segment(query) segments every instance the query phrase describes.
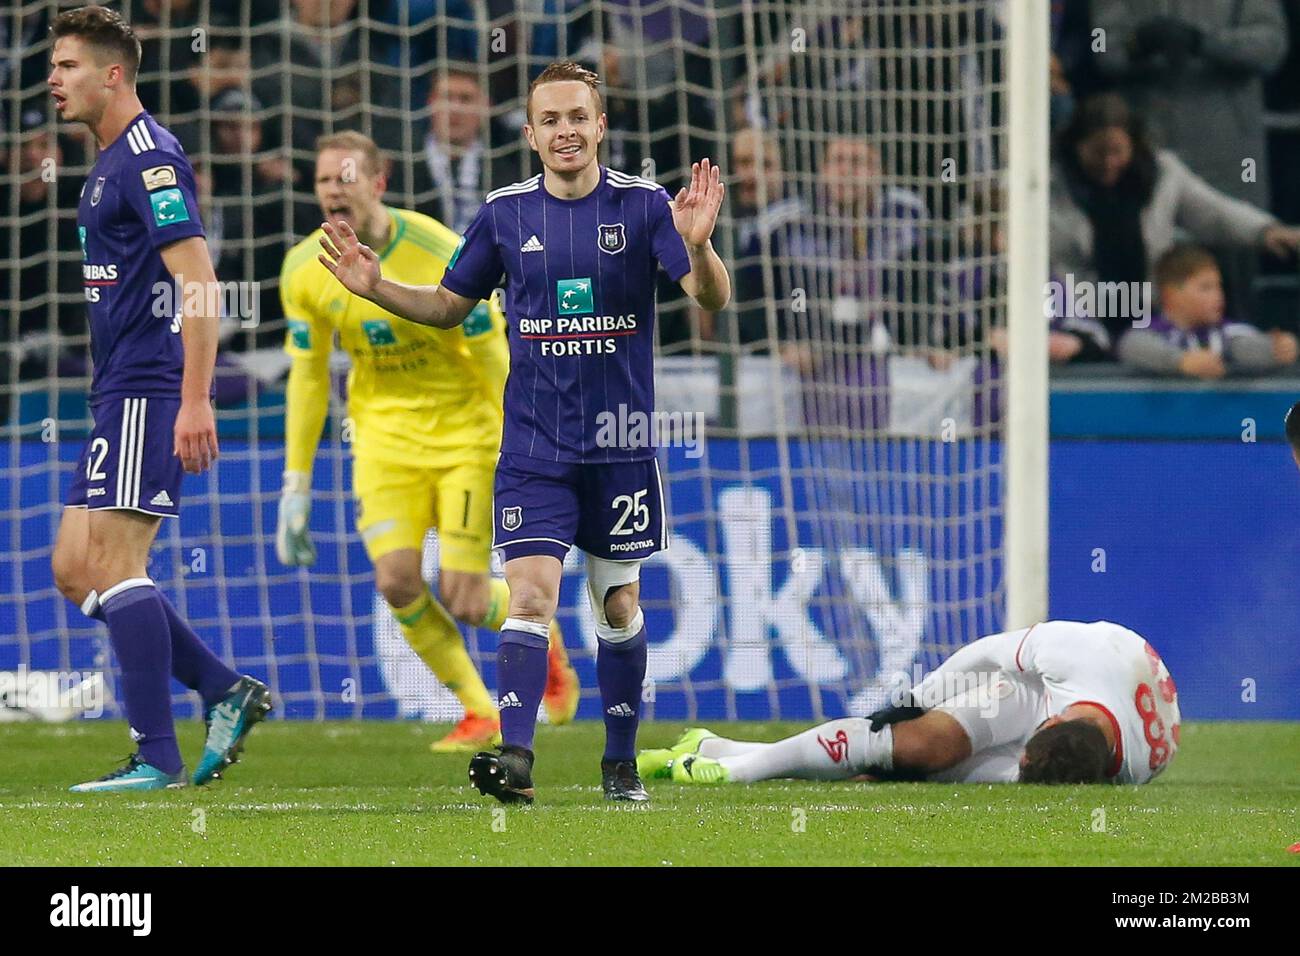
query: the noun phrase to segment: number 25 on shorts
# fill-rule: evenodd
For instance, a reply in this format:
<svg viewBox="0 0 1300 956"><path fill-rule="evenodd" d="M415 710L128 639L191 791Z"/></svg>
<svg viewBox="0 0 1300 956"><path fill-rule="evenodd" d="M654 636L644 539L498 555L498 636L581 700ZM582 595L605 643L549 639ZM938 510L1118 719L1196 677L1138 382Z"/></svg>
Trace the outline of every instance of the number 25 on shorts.
<svg viewBox="0 0 1300 956"><path fill-rule="evenodd" d="M650 508L644 501L649 489L642 489L631 495L620 495L614 498L610 508L620 513L610 532L611 536L618 536L642 533L648 528L650 521ZM631 519L632 525L628 524Z"/></svg>

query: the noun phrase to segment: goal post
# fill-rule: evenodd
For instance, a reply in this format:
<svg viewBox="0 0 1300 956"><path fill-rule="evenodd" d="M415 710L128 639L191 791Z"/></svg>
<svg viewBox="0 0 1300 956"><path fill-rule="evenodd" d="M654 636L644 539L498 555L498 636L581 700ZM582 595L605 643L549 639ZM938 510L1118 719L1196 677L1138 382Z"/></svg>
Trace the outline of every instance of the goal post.
<svg viewBox="0 0 1300 956"><path fill-rule="evenodd" d="M1008 7L1009 112L1007 185L1008 197L1008 328L1013 347L1009 350L1006 487L1008 506L1006 517L1007 597L1006 627L1024 627L1046 618L1048 613L1048 469L1049 436L1048 349L1044 286L1049 277L1048 237L1048 203L1050 139L1048 66L1050 49L1049 5L1038 0L1010 0Z"/></svg>

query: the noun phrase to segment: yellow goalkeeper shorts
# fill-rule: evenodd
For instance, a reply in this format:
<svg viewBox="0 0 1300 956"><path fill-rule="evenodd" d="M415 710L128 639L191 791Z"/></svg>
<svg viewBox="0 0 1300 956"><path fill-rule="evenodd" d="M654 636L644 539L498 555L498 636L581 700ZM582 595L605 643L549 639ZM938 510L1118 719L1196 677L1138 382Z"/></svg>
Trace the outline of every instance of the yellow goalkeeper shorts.
<svg viewBox="0 0 1300 956"><path fill-rule="evenodd" d="M372 563L387 554L400 549L422 550L427 530L434 527L438 532L440 569L477 573L489 572L492 536L492 501L495 458L438 468L421 468L359 458L354 460L354 493L357 503L357 527Z"/></svg>

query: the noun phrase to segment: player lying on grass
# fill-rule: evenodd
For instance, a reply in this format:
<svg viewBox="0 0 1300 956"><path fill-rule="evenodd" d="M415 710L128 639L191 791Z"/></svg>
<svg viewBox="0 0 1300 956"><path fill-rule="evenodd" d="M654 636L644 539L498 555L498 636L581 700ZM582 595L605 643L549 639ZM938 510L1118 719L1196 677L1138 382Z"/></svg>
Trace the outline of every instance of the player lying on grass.
<svg viewBox="0 0 1300 956"><path fill-rule="evenodd" d="M1162 772L1179 747L1180 717L1174 680L1152 646L1134 632L1109 622L1048 621L1026 629L990 635L961 648L911 690L909 703L877 712L870 717L837 719L774 744L729 740L702 729L689 730L671 749L643 751L637 759L643 776L697 784L744 783L777 778L841 780L861 777L955 782L1146 783Z"/></svg>
<svg viewBox="0 0 1300 956"><path fill-rule="evenodd" d="M508 353L501 311L489 302L474 302L468 319L457 329L436 329L408 323L334 282L319 259L319 229L288 252L281 272L281 296L288 327L286 349L293 358L287 388L286 463L277 530L277 555L283 564L306 566L316 561L308 530L312 468L331 395L330 363L335 331L352 364L348 382L348 413L353 423L353 477L358 529L376 572L376 586L393 611L408 644L464 707L465 719L432 747L435 752L475 751L500 743L499 712L467 652L455 618L473 626L500 631L507 617L509 593L505 580L490 577L493 471L500 447ZM356 131L322 137L317 144L315 192L323 214L334 227L346 223L382 259L385 276L410 282L440 279L460 237L426 215L383 205L387 182L384 158L372 140ZM551 622L544 703L551 723L567 723L576 712L580 690L556 622ZM430 527L439 533L439 599L435 599L422 576L423 544Z"/></svg>
<svg viewBox="0 0 1300 956"><path fill-rule="evenodd" d="M494 487L494 545L503 551L511 607L498 649L498 692L504 742L499 752L476 754L469 767L473 785L505 802L532 802L533 741L537 711L545 680L547 635L556 611L564 558L575 544L586 553L587 582L598 638L596 669L607 733L600 775L607 800L647 800L635 766L635 743L647 656L647 637L639 601L639 565L667 545L667 524L653 435L612 435L607 421L648 420L654 413L653 357L656 279L660 268L706 311L722 309L730 297L730 279L710 240L724 193L719 175L706 160L693 165L691 184L674 201L654 182L602 167L596 157L607 126L596 75L571 62L548 66L532 83L525 136L542 161L544 174L489 192L439 285L406 285L381 274L379 256L348 229L326 224L322 261L348 289L411 321L446 329L458 326L505 275L511 357L505 396L505 425Z"/></svg>
<svg viewBox="0 0 1300 956"><path fill-rule="evenodd" d="M51 558L57 588L91 617L105 622L122 673L118 689L138 750L123 767L99 779L74 786L73 791L151 790L187 784L173 724L170 681L174 677L202 697L208 731L193 783L205 784L235 759L250 728L272 709L266 685L232 671L207 648L147 575L148 554L163 517L177 517L183 472L202 473L218 455L211 393L218 327L216 280L200 220L192 168L177 140L145 111L135 91L141 44L118 14L94 5L60 14L53 22L52 70L48 82L57 112L64 120L86 123L100 150L83 189L77 215L94 366L90 403L94 427L76 468Z"/></svg>

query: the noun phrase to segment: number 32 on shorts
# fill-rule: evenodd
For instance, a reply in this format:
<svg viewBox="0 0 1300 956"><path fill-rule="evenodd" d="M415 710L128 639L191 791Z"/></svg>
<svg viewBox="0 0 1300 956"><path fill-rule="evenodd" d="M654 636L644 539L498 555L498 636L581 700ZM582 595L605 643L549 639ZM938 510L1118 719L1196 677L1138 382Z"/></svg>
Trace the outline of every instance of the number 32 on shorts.
<svg viewBox="0 0 1300 956"><path fill-rule="evenodd" d="M618 513L618 517L610 531L610 536L619 536L643 533L649 526L651 518L649 507L645 500L649 489L641 489L630 495L621 495L614 497L610 507Z"/></svg>

